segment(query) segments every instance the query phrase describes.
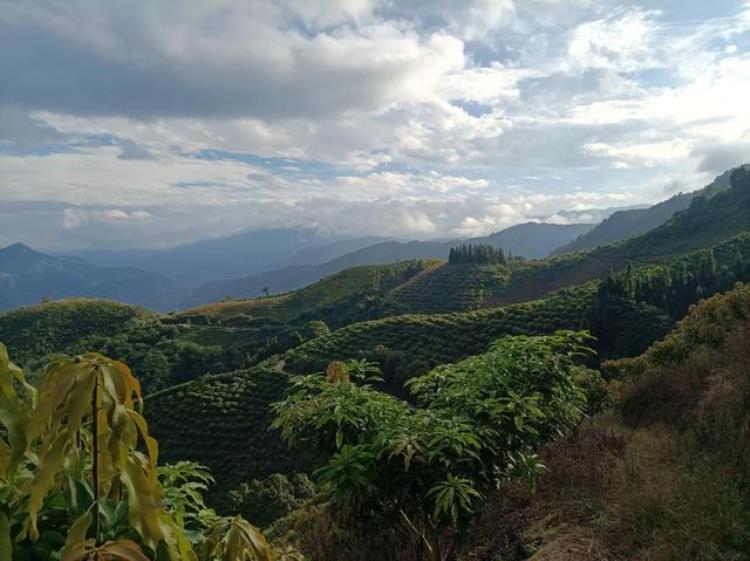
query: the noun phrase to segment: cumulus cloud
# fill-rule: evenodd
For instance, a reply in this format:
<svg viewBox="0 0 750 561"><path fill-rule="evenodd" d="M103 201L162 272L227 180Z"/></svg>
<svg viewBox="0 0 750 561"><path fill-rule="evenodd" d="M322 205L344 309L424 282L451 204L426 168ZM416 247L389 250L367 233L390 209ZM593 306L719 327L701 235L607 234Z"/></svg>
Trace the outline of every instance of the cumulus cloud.
<svg viewBox="0 0 750 561"><path fill-rule="evenodd" d="M482 234L529 219L570 220L563 208L583 214L590 209L657 201L678 181L686 189L701 187L724 168L748 158L750 107L746 102L750 80L750 4L738 1L730 8L690 2L660 9L608 0L482 0L452 1L334 0L326 3L297 0L146 0L137 6L118 0L0 0L0 183L1 241L11 228L43 245L73 247L92 243L162 245L251 227L325 225L353 233L429 237Z"/></svg>

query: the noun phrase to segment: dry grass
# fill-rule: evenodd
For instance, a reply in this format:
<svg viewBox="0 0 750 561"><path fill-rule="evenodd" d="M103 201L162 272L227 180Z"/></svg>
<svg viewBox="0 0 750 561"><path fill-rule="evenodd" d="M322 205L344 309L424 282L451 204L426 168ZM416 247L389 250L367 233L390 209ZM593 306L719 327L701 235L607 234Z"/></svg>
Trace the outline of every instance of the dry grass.
<svg viewBox="0 0 750 561"><path fill-rule="evenodd" d="M515 561L526 559L537 561L737 561L750 559L750 322L734 330L721 349L698 346L679 365L643 367L640 377L622 387L622 400L615 412L599 415L580 429L573 437L548 445L542 454L549 471L540 480L536 496L518 486L502 490L493 498L473 532L473 549L464 559L474 561Z"/></svg>

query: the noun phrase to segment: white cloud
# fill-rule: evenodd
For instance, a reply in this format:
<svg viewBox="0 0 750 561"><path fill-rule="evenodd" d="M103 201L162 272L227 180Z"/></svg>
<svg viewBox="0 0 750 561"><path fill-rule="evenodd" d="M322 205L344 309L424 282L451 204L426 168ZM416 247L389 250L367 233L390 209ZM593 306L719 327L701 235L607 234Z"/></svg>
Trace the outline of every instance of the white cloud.
<svg viewBox="0 0 750 561"><path fill-rule="evenodd" d="M147 0L136 9L124 1L0 1L0 71L11 75L0 92L0 202L60 202L49 224L66 233L60 243L76 244L95 227L112 233L106 243L126 243L137 228L142 245L272 225L334 224L348 231L406 236L475 235L541 216L566 221L558 210L650 202L664 195L663 186L679 179L692 188L700 187L727 162L738 163L750 141L750 56L744 34L750 30L750 5L697 21L680 19L680 14L607 1L507 0L438 1L338 0L327 2L252 0L191 1ZM19 219L13 226L32 236L31 226Z"/></svg>
<svg viewBox="0 0 750 561"><path fill-rule="evenodd" d="M607 18L583 23L575 28L568 46L568 63L575 69L598 68L615 69L620 72L630 72L658 65L654 55L654 40L659 29L654 20L659 13L636 8L619 11Z"/></svg>

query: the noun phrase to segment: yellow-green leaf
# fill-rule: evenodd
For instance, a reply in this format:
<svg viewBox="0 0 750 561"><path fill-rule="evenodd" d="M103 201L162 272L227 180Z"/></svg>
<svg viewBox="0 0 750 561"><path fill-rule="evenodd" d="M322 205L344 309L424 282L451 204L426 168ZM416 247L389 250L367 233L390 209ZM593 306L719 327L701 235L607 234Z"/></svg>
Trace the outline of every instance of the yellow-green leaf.
<svg viewBox="0 0 750 561"><path fill-rule="evenodd" d="M4 512L0 512L0 559L9 560L12 558L12 545L10 533L10 523Z"/></svg>
<svg viewBox="0 0 750 561"><path fill-rule="evenodd" d="M86 541L86 534L91 524L93 516L91 512L86 512L75 520L69 530L65 545L61 552L63 558L74 550Z"/></svg>

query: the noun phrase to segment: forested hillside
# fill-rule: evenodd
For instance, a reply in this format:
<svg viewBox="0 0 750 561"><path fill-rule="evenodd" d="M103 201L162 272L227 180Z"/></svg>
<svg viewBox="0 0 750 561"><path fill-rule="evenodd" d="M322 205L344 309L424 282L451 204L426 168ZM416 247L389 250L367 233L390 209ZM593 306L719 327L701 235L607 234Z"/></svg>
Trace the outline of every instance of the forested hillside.
<svg viewBox="0 0 750 561"><path fill-rule="evenodd" d="M663 262L677 255L712 246L750 229L750 167L741 167L730 173L730 189L710 189L694 199L688 208L677 213L664 224L646 233L623 242L602 247L586 253L573 253L538 262L514 275L502 297L501 302L516 302L540 297L548 291L604 276L609 269L619 270L631 263L646 263Z"/></svg>
<svg viewBox="0 0 750 561"><path fill-rule="evenodd" d="M607 245L645 233L665 223L677 212L688 208L695 197L699 197L714 191L730 188L729 180L732 170L728 170L716 178L710 185L696 192L680 193L666 200L647 208L621 210L616 212L596 226L573 241L562 245L555 250L551 255L559 255L570 252L591 250L601 246Z"/></svg>

